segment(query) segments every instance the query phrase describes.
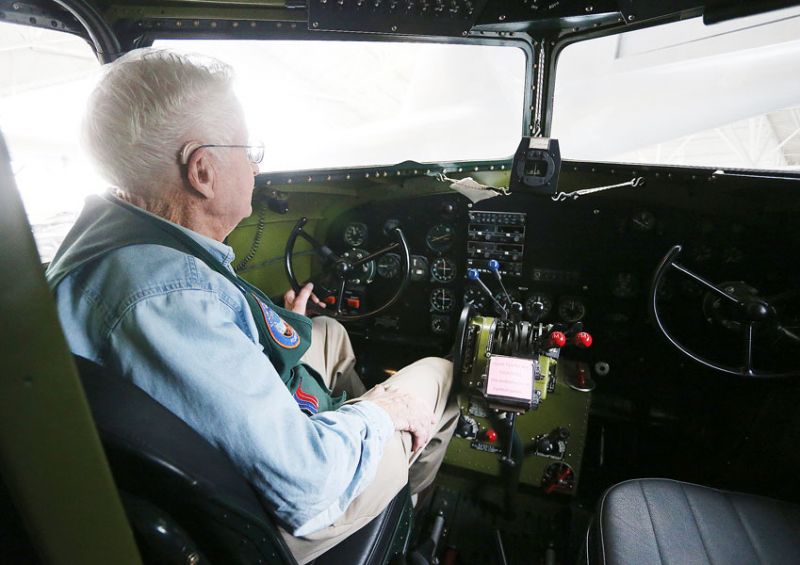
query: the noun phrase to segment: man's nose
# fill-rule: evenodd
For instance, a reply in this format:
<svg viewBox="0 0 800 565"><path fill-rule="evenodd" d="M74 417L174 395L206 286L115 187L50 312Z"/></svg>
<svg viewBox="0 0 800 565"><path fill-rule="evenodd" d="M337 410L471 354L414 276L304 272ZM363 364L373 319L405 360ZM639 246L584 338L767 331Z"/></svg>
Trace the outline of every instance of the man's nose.
<svg viewBox="0 0 800 565"><path fill-rule="evenodd" d="M259 165L256 163L251 163L251 167L253 171L253 174L254 176L258 174L259 172Z"/></svg>

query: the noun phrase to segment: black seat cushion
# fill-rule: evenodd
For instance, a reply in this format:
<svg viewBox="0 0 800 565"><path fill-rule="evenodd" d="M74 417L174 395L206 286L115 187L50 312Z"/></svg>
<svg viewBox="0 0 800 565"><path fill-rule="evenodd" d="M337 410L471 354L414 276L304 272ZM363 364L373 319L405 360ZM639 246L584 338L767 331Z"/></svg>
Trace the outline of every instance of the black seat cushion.
<svg viewBox="0 0 800 565"><path fill-rule="evenodd" d="M601 499L590 537L588 552L589 562L611 565L711 564L716 565L739 564L779 564L800 563L800 506L752 495L725 491L666 479L639 479L624 482L610 488Z"/></svg>
<svg viewBox="0 0 800 565"><path fill-rule="evenodd" d="M390 503L386 509L369 523L314 561L314 565L369 564L385 564L393 558L406 552L410 539L413 511L408 484Z"/></svg>

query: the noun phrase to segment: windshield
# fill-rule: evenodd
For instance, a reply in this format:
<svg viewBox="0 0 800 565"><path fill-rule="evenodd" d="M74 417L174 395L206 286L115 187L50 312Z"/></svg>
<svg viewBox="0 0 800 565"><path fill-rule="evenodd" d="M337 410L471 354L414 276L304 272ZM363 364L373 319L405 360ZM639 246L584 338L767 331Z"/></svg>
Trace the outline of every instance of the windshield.
<svg viewBox="0 0 800 565"><path fill-rule="evenodd" d="M271 41L157 40L154 46L213 56L235 67L237 94L244 105L251 136L264 142L267 151L260 170L273 171L395 164L407 160L423 162L505 159L513 155L522 134L526 67L525 51L513 46L486 45L280 40Z"/></svg>

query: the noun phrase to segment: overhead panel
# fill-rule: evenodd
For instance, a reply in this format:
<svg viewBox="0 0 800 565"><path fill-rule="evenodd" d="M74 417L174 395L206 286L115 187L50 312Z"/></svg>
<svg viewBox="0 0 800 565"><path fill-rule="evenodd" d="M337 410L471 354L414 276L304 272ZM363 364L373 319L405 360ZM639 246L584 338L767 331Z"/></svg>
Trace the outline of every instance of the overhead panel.
<svg viewBox="0 0 800 565"><path fill-rule="evenodd" d="M533 20L555 19L569 17L584 16L619 11L618 1L612 0L600 0L596 1L586 0L523 0L516 2L490 2L480 17L479 24L514 22L521 22Z"/></svg>
<svg viewBox="0 0 800 565"><path fill-rule="evenodd" d="M308 5L309 19L309 28L316 30L351 31L423 35L456 36L466 35L475 23L488 0L310 0Z"/></svg>
<svg viewBox="0 0 800 565"><path fill-rule="evenodd" d="M590 17L602 14L619 14L623 22L632 23L703 6L703 0L674 0L670 2L655 2L647 0L522 0L515 2L496 1L492 0L488 4L478 20L477 25L484 25L534 21L541 22L553 22L554 27L571 27L570 22L578 22L577 18L581 18L583 22L592 21Z"/></svg>

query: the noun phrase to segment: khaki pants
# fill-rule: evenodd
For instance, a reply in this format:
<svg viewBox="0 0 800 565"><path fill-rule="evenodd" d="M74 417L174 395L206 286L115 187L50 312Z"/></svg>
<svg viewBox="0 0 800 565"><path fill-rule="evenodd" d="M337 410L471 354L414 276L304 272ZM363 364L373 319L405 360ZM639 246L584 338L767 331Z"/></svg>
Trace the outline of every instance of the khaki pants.
<svg viewBox="0 0 800 565"><path fill-rule="evenodd" d="M411 454L411 435L406 432L396 432L386 445L375 478L359 496L355 498L342 516L331 525L306 537L298 538L281 529L285 541L299 563L306 563L329 549L368 523L384 509L405 484L409 483L412 493L418 493L432 483L444 457L447 446L458 419L458 407L454 399L449 399L452 380L452 363L443 359L430 357L420 360L400 370L384 383L412 392L434 404L434 410L439 420L432 438L425 448ZM366 391L354 369L355 360L351 344L343 326L331 318L317 316L313 321L312 345L302 360L322 374L335 394L345 391L354 399Z"/></svg>

